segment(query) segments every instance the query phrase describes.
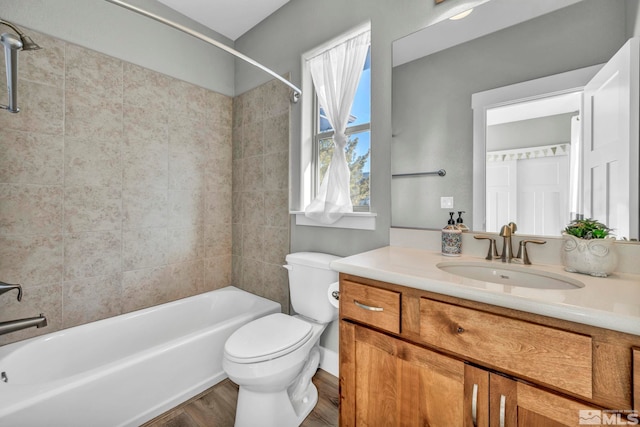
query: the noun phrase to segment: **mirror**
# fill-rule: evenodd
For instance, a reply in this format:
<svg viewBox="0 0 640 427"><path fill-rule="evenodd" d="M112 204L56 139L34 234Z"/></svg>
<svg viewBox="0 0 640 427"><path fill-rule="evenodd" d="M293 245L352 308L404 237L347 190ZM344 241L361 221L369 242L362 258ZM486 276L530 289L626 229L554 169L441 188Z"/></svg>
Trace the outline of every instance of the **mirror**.
<svg viewBox="0 0 640 427"><path fill-rule="evenodd" d="M517 8L522 3L512 0L491 0L475 9L468 17L460 21L443 21L394 42L393 96L392 185L392 226L400 227L441 229L446 223L449 211L464 211L465 222L473 231L485 231L485 206L474 201L473 188L480 180L474 173L474 118L471 106L473 94L553 76L606 63L633 34L638 15L638 1L604 2L600 0L564 1L538 1L535 7L522 11ZM528 127L517 130L523 140L530 136L528 129L542 127L541 120L531 120ZM446 176L430 175L406 177L399 175L440 170L446 170ZM562 113L562 121L567 122L573 114L569 111ZM462 23L475 16L476 21L463 28ZM637 205L629 216L639 218ZM553 235L548 230L531 234ZM462 34L470 40L453 40ZM559 213L562 218L570 218L569 212ZM453 198L453 208L448 208L446 204ZM438 41L444 41L448 46L438 46ZM487 158L483 148L480 158ZM513 99L526 97L515 95ZM638 239L637 233L630 238Z"/></svg>

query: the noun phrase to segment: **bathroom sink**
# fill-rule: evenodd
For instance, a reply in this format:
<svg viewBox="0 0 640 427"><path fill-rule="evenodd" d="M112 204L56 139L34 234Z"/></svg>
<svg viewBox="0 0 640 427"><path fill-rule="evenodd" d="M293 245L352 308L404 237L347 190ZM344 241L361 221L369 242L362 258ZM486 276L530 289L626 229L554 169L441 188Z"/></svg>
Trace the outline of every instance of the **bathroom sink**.
<svg viewBox="0 0 640 427"><path fill-rule="evenodd" d="M441 270L459 276L476 280L506 285L539 289L558 289L565 290L578 289L584 287L584 284L576 280L556 274L530 268L510 264L498 265L493 263L459 262L443 262L436 265Z"/></svg>

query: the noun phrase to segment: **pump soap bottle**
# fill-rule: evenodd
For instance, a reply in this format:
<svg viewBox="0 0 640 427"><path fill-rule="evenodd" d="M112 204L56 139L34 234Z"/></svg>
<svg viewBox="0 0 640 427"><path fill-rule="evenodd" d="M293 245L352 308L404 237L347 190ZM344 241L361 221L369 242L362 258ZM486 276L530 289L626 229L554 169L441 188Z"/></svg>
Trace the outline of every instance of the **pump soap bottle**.
<svg viewBox="0 0 640 427"><path fill-rule="evenodd" d="M469 231L469 229L463 222L462 214L466 212L464 211L458 211L458 215L459 215L456 221L456 227L463 232L465 232Z"/></svg>
<svg viewBox="0 0 640 427"><path fill-rule="evenodd" d="M462 236L462 231L456 226L456 222L453 218L454 212L450 212L450 218L447 225L442 230L442 254L446 256L461 256Z"/></svg>

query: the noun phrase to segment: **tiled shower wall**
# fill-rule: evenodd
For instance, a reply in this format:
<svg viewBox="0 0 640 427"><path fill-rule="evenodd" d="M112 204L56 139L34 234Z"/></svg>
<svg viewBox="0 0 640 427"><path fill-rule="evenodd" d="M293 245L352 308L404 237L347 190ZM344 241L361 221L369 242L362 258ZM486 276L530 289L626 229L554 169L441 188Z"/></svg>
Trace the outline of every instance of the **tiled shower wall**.
<svg viewBox="0 0 640 427"><path fill-rule="evenodd" d="M282 266L289 251L289 212L288 208L289 160L289 117L290 107L288 86L274 80L236 97L233 103L233 283L248 291L279 302L284 312L289 313L289 293L287 273Z"/></svg>
<svg viewBox="0 0 640 427"><path fill-rule="evenodd" d="M33 52L20 52L19 115L0 110L0 281L23 284L23 302L16 302L16 291L0 295L0 321L45 314L49 324L45 329L32 328L0 337L1 344L105 318L229 285L232 277L232 99L146 69L59 40L28 31L45 49ZM267 239L277 227L279 247L288 241L285 217L274 209L268 218L257 219L259 212L267 214L262 204L282 204L286 210L286 183L265 170L257 181L253 179L257 147L250 143L253 119L252 95L241 97L245 113L242 118L246 158L236 157L248 175L241 196L245 221L233 225L245 234L244 248L251 248L253 240ZM243 257L243 285L250 289L253 276L260 276L259 292L275 279L265 277L276 258L271 243L263 258ZM259 148L260 161L267 164L274 150ZM284 159L272 163L286 171L286 149L283 144ZM6 91L0 90L0 103L6 103ZM270 108L263 106L261 113L266 117ZM282 271L277 271L278 281L283 279Z"/></svg>

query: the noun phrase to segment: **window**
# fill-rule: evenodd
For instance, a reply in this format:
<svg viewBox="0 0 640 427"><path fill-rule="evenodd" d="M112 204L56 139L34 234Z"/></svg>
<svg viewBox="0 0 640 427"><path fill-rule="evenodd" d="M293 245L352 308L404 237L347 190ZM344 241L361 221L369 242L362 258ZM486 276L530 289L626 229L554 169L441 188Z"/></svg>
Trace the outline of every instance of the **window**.
<svg viewBox="0 0 640 427"><path fill-rule="evenodd" d="M332 155L333 145L332 140L333 132L319 107L311 73L309 60L362 34L371 31L371 22L367 22L301 55L301 87L303 94L300 104L301 124L300 143L291 145L291 157L298 160L290 163L291 176L300 178L291 180L291 210L296 216L296 224L308 226L325 226L366 230L374 230L376 214L371 204L370 190L371 178L371 144L370 129L371 107L371 47L369 46L353 104L350 113L352 120L348 123L346 132L348 140L345 152L347 162L351 164L351 183L350 187L354 212L346 214L334 224L328 225L307 217L305 210L318 197L320 185Z"/></svg>
<svg viewBox="0 0 640 427"><path fill-rule="evenodd" d="M349 123L345 133L349 138L345 151L351 174L350 193L354 211L358 212L368 212L370 207L370 158L371 154L370 133L371 80L370 63L370 47L367 56L351 110ZM317 97L314 96L314 108L313 165L314 171L313 190L315 195L327 169L332 156L334 147L332 142L333 130L322 109L318 103Z"/></svg>

